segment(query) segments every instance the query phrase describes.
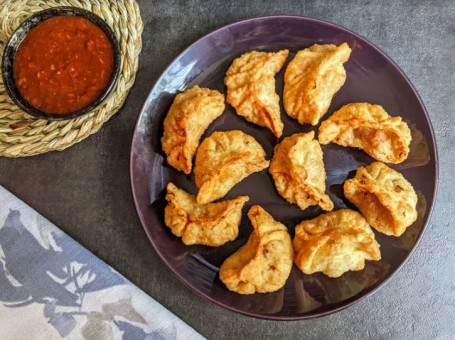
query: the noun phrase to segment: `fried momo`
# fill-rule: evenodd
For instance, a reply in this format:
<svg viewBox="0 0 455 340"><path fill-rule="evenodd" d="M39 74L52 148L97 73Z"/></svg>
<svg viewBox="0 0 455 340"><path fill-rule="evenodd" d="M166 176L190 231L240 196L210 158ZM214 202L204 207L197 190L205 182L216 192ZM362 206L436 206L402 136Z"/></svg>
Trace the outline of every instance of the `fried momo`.
<svg viewBox="0 0 455 340"><path fill-rule="evenodd" d="M363 269L365 265L365 260L380 260L381 256L378 243L376 241L372 230L366 221L358 212L348 209L344 209L321 215L311 220L304 221L296 226L293 244L295 255L294 262L301 271L306 274L311 274L317 272L322 272L326 275L333 278L338 277L348 271L358 271Z"/></svg>
<svg viewBox="0 0 455 340"><path fill-rule="evenodd" d="M222 114L225 108L224 99L224 95L215 90L195 86L177 95L174 100L164 121L164 132L161 141L163 150L167 156L167 162L176 169L182 171L186 174L190 174L192 167L192 159L199 144L200 138L210 123Z"/></svg>
<svg viewBox="0 0 455 340"><path fill-rule="evenodd" d="M399 163L406 159L409 153L411 140L411 132L407 124L403 121L401 117L392 117L379 105L374 105L367 103L352 103L344 106L321 124L318 137L321 144L327 144L333 142L340 145L361 148L369 155L379 161L390 163Z"/></svg>
<svg viewBox="0 0 455 340"><path fill-rule="evenodd" d="M248 215L254 229L245 245L236 252L226 259L220 268L220 278L229 290L242 294L264 293L276 291L284 286L292 268L293 254L291 239L286 227L282 224L274 220L272 216L259 206L255 205L250 208Z"/></svg>
<svg viewBox="0 0 455 340"><path fill-rule="evenodd" d="M201 204L208 203L221 198L225 196L233 186L251 174L262 170L268 167L269 163L265 158L266 154L261 145L251 136L237 130L222 132L215 132L204 140L199 147L197 153L195 163L195 183L199 190L197 197L197 202Z"/></svg>
<svg viewBox="0 0 455 340"><path fill-rule="evenodd" d="M325 194L326 184L325 186L326 174L323 161L323 155L322 150L318 142L314 139L314 132L295 134L289 137L284 138L282 142L275 146L274 153L269 170L274 180L278 193L288 201L296 204L303 210L312 205L318 205L323 209L327 211L332 210L334 206L329 196Z"/></svg>
<svg viewBox="0 0 455 340"><path fill-rule="evenodd" d="M216 247L224 244L235 239L238 234L238 229L242 215L242 209L245 203L249 200L249 196L240 196L234 199L216 203L201 205L196 202L196 197L176 187L173 183L168 183L166 199L169 202L165 209L165 223L171 230L174 235L181 237L184 244L189 245L199 244Z"/></svg>
<svg viewBox="0 0 455 340"><path fill-rule="evenodd" d="M406 228L415 222L417 218L417 212L416 207L418 199L413 187L400 173L390 168L386 165L380 162L374 162L367 166L358 168L355 177L344 182L344 193L347 199L357 206L370 225L380 232L389 235L400 236L405 232Z"/></svg>
<svg viewBox="0 0 455 340"><path fill-rule="evenodd" d="M284 106L287 113L292 118L297 119L299 123L306 124L317 125L319 120L328 110L334 95L344 85L346 78L346 72L343 65L350 57L351 50L345 42L338 46L329 44L325 45L320 45L316 44L298 52L288 65L285 74L285 82L283 96Z"/></svg>
<svg viewBox="0 0 455 340"><path fill-rule="evenodd" d="M282 50L275 53L270 53L253 51L244 54L234 60L227 72L224 81L227 88L227 101L235 108L236 112L247 120L255 124L268 128L277 137L282 136L283 126L279 103L279 97L275 91L275 76L282 68L289 54L289 50Z"/></svg>

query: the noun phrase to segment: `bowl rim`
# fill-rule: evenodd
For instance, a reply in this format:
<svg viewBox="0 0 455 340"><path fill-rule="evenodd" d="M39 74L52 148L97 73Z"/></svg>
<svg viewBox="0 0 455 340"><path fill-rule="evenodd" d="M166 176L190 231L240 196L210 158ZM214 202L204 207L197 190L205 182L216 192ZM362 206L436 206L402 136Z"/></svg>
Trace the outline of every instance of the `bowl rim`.
<svg viewBox="0 0 455 340"><path fill-rule="evenodd" d="M114 31L108 23L102 18L96 14L88 10L79 7L69 6L58 6L45 9L35 13L22 22L14 31L9 38L5 46L1 62L2 66L1 71L4 85L9 96L17 106L27 113L37 118L49 120L69 120L89 113L97 107L108 97L115 85L121 71L122 55L120 45ZM89 21L94 24L104 32L109 40L113 49L114 63L111 78L104 90L96 100L87 106L75 111L65 114L61 114L47 113L32 106L22 95L16 87L16 82L14 78L14 60L18 49L31 30L51 18L59 16L72 16L81 17ZM24 29L24 27L35 19L43 17L44 15L45 19L26 28L24 37L18 42L14 42L14 38ZM6 62L12 52L12 63Z"/></svg>
<svg viewBox="0 0 455 340"><path fill-rule="evenodd" d="M399 66L394 61L394 60L368 39L340 25L325 20L299 15L267 15L248 18L225 25L207 33L192 43L174 58L167 66L154 83L139 111L132 137L132 141L130 151L130 180L131 192L138 217L148 239L157 255L178 280L191 291L204 299L230 311L254 318L275 321L298 321L314 319L330 315L343 310L371 296L388 283L403 267L417 248L427 228L432 216L437 196L439 177L439 161L438 150L433 126L427 110L419 94L409 78ZM333 309L325 310L311 314L304 314L297 316L269 315L252 312L243 311L225 304L206 294L196 289L179 273L171 266L168 260L162 253L158 252L155 246L155 241L151 232L146 226L147 222L141 212L135 185L134 184L134 174L135 170L133 164L135 139L137 139L140 119L149 105L148 99L154 90L157 83L161 81L163 77L174 64L178 60L186 53L201 41L220 31L238 24L242 24L258 20L270 20L279 19L292 19L303 20L325 25L342 31L352 35L371 46L378 54L385 58L402 77L406 82L422 108L425 118L428 124L433 146L435 174L435 184L433 190L433 197L429 205L428 216L416 240L414 245L398 267L386 277L384 281L379 284L363 295L356 298L352 297L347 300L344 304L337 303Z"/></svg>

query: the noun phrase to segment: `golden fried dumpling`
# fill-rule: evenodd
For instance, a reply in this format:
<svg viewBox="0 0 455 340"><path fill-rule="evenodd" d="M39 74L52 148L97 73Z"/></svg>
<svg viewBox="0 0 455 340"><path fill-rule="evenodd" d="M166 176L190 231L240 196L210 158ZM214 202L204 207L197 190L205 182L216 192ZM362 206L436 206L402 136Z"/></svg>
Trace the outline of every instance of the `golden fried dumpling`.
<svg viewBox="0 0 455 340"><path fill-rule="evenodd" d="M164 132L161 141L163 150L167 156L167 162L176 169L182 171L186 174L190 174L192 167L192 159L195 153L202 135L211 122L221 115L225 109L224 99L224 95L215 90L195 86L176 96L164 121Z"/></svg>
<svg viewBox="0 0 455 340"><path fill-rule="evenodd" d="M221 202L203 205L196 203L196 197L176 187L173 183L168 183L166 199L169 202L165 209L165 223L171 230L174 235L181 237L184 244L189 245L199 244L217 247L235 239L238 234L238 229L242 215L242 209L245 203L249 200L249 196L240 196L234 199Z"/></svg>
<svg viewBox="0 0 455 340"><path fill-rule="evenodd" d="M414 246L422 230L425 223L424 219L427 206L425 195L421 192L417 191L417 205L416 203L417 218L415 222L410 226L406 230L400 237L395 237L387 241L389 244L396 248L404 249L410 251Z"/></svg>
<svg viewBox="0 0 455 340"><path fill-rule="evenodd" d="M344 193L347 199L357 206L370 225L380 232L389 235L399 236L403 234L408 226L415 222L417 218L417 212L416 207L418 199L413 187L403 176L403 175L380 162L374 162L367 166L358 168L355 177L344 182Z"/></svg>
<svg viewBox="0 0 455 340"><path fill-rule="evenodd" d="M312 205L318 205L323 209L327 211L332 210L334 206L329 196L325 194L326 184L325 185L326 175L323 160L323 153L318 141L314 139L314 131L307 133L299 133L283 139L281 143L275 146L273 157L271 161L269 171L274 179L275 185L279 194L291 203L295 203L303 210Z"/></svg>
<svg viewBox="0 0 455 340"><path fill-rule="evenodd" d="M343 209L321 215L311 220L304 221L295 227L295 236L293 240L293 245L295 253L294 262L301 271L306 274L311 274L317 272L321 272L330 277L338 277L348 271L355 271L362 270L365 265L365 260L380 260L381 256L378 243L376 241L372 230L364 218L358 212L348 209Z"/></svg>
<svg viewBox="0 0 455 340"><path fill-rule="evenodd" d="M275 75L280 71L286 60L289 52L288 50L282 50L275 53L270 53L253 51L244 54L234 60L227 72L224 81L227 87L227 100L235 109L237 113L246 119L251 122L270 129L277 138L282 135L283 126L279 103L279 97L275 91Z"/></svg>
<svg viewBox="0 0 455 340"><path fill-rule="evenodd" d="M333 142L340 145L345 146L361 148L369 155L379 161L390 163L399 163L407 158L411 141L411 132L407 124L403 121L401 117L392 117L379 105L374 105L367 103L352 103L344 106L333 114L330 118L322 122L319 131L318 139L321 144L327 144Z"/></svg>
<svg viewBox="0 0 455 340"><path fill-rule="evenodd" d="M251 174L262 170L268 167L269 163L265 158L266 154L263 148L253 137L238 130L222 132L215 132L201 143L198 149L195 162L195 183L199 190L197 197L197 202L201 204L208 203L221 198L225 196L233 186Z"/></svg>
<svg viewBox="0 0 455 340"><path fill-rule="evenodd" d="M346 72L343 65L350 57L351 50L346 42L338 46L330 44L324 45L320 45L316 44L298 52L288 65L285 74L285 82L283 96L284 107L288 115L302 124L306 124L317 125L320 119L328 110L334 95L344 85L346 78Z"/></svg>
<svg viewBox="0 0 455 340"><path fill-rule="evenodd" d="M286 227L282 224L274 220L272 216L265 211L262 207L255 205L250 208L248 215L254 229L245 245L236 252L226 259L220 268L219 274L221 280L229 290L242 294L264 293L276 291L284 286L292 268L293 256L293 252L291 239Z"/></svg>

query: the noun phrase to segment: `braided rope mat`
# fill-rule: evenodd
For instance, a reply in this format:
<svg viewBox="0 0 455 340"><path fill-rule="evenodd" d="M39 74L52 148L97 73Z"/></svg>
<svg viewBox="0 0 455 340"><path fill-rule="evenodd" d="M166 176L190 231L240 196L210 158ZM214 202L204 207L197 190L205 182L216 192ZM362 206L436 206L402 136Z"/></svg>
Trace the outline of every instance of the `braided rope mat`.
<svg viewBox="0 0 455 340"><path fill-rule="evenodd" d="M138 66L138 56L142 47L141 37L143 25L137 3L133 0L120 0L116 1L106 0L0 0L0 59L8 38L19 25L32 14L49 7L66 6L82 7L93 12L105 20L113 29L121 47L122 53L122 61L121 70L115 86L109 96L103 103L90 113L74 119L61 121L49 121L32 117L15 105L8 95L0 76L0 156L13 157L20 157L36 155L56 150L60 151L79 142L99 130L101 126L121 108L134 82Z"/></svg>

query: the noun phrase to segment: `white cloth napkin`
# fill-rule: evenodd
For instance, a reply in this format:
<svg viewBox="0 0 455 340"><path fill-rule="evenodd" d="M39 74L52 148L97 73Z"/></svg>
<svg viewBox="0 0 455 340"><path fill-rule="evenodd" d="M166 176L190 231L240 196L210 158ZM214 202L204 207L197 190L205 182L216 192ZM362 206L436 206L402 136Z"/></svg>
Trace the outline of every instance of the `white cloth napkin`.
<svg viewBox="0 0 455 340"><path fill-rule="evenodd" d="M193 339L204 338L185 323L51 223L0 185L0 339L7 339Z"/></svg>

